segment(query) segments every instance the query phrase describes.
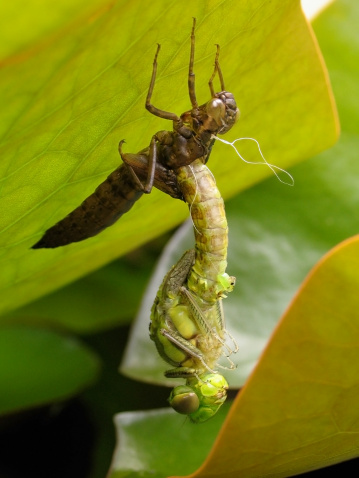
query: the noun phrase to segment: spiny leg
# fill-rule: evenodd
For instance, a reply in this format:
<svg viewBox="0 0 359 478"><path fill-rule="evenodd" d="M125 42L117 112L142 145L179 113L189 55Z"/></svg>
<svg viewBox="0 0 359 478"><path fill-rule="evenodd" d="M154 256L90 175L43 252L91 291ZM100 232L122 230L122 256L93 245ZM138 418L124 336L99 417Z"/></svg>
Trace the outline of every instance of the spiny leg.
<svg viewBox="0 0 359 478"><path fill-rule="evenodd" d="M218 363L216 364L219 369L226 370L234 370L238 367L237 366L227 355L225 356L228 362L229 362L229 366L224 366Z"/></svg>
<svg viewBox="0 0 359 478"><path fill-rule="evenodd" d="M182 337L179 333L173 330L171 331L164 329L160 329L160 333L168 339L172 343L181 350L190 356L198 360L204 367L206 369L212 373L217 373L208 366L205 360L201 351L191 343L187 340Z"/></svg>
<svg viewBox="0 0 359 478"><path fill-rule="evenodd" d="M164 111L157 108L151 104L151 100L155 82L156 78L157 68L157 59L160 49L160 44L158 44L157 50L154 58L153 65L151 80L149 88L147 95L146 102L145 106L148 111L152 114L162 118L167 119L174 121L179 121L179 117L174 113Z"/></svg>
<svg viewBox="0 0 359 478"><path fill-rule="evenodd" d="M188 83L189 95L192 106L192 109L196 109L198 108L198 104L196 99L195 86L195 75L193 71L194 62L195 44L195 32L196 20L197 19L193 18L193 23L191 35L191 49L189 66Z"/></svg>
<svg viewBox="0 0 359 478"><path fill-rule="evenodd" d="M222 300L218 300L217 305L218 323L220 323L220 329L223 330L224 334L229 338L233 345L233 349L228 345L226 343L226 348L229 353L229 354L236 353L238 352L239 348L239 347L235 339L231 333L226 329L225 322Z"/></svg>
<svg viewBox="0 0 359 478"><path fill-rule="evenodd" d="M211 77L209 81L209 86L212 97L212 99L215 95L215 92L213 86L213 81L217 72L218 74L221 86L221 91L225 91L225 88L223 76L219 63L220 46L216 43L217 49L215 59L214 70Z"/></svg>
<svg viewBox="0 0 359 478"><path fill-rule="evenodd" d="M232 350L228 345L230 352L231 353L237 353L239 350L239 346L233 335L226 329L224 329L225 335L229 338L232 343L234 347Z"/></svg>
<svg viewBox="0 0 359 478"><path fill-rule="evenodd" d="M230 354L238 352L238 347L232 336L230 336L234 344L234 350L232 350L228 344L220 337L216 328L210 326L203 313L196 301L192 293L182 286L180 290L190 309L196 324L203 334L212 335L227 351L228 355L224 354L230 365L229 369L235 368L235 365L229 357ZM220 299L214 306L216 310L216 319L218 323L218 329L228 334L224 327L224 316L221 301ZM217 365L221 368L228 369L228 367Z"/></svg>
<svg viewBox="0 0 359 478"><path fill-rule="evenodd" d="M230 353L234 353L225 342L218 334L217 328L225 333L224 324L224 320L223 309L221 306L221 299L218 300L216 304L212 306L215 310L216 314L216 320L218 324L218 327L211 327L203 313L194 296L189 290L182 286L180 290L186 302L190 309L195 322L200 330L204 334L210 334L224 346L227 348Z"/></svg>
<svg viewBox="0 0 359 478"><path fill-rule="evenodd" d="M223 336L226 335L229 337L228 333L225 327L225 323L224 312L223 308L222 299L219 299L214 306L216 310L216 320L218 324L218 329L223 332ZM222 344L226 351L226 353L222 352L222 355L226 356L232 366L232 362L229 358L229 354L236 353L238 346L231 335L230 338L234 344L234 349L231 348L226 342L224 338L219 337L218 339ZM212 330L212 334L216 334L216 329Z"/></svg>
<svg viewBox="0 0 359 478"><path fill-rule="evenodd" d="M145 184L142 183L131 166L126 160L126 155L122 151L122 146L125 140L121 140L119 143L118 150L121 157L124 163L127 167L135 183L141 191L147 194L151 192L153 185L156 166L157 160L157 150L156 135L154 135L151 140L149 150L149 158L147 178Z"/></svg>
<svg viewBox="0 0 359 478"><path fill-rule="evenodd" d="M164 375L168 378L184 378L186 379L190 377L195 377L199 380L201 380L198 373L196 369L189 367L175 367L177 368L170 369L165 371Z"/></svg>

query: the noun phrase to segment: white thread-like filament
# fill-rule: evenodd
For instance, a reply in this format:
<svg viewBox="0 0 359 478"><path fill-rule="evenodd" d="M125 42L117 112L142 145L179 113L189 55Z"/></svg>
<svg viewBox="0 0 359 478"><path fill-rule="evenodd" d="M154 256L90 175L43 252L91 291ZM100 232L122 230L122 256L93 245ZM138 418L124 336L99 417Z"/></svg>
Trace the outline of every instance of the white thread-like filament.
<svg viewBox="0 0 359 478"><path fill-rule="evenodd" d="M212 138L226 144L231 146L235 150L237 154L243 162L254 165L259 164L265 164L269 167L280 182L287 185L292 186L294 185L294 179L290 173L283 169L277 166L268 163L264 156L262 152L259 144L257 140L249 137L239 138L236 139L232 142L225 140L214 135L212 135ZM246 160L239 152L234 145L237 141L241 141L246 140L254 141L257 145L260 154L264 162L254 162ZM280 171L287 175L290 178L290 182L287 182L281 179L276 170Z"/></svg>
<svg viewBox="0 0 359 478"><path fill-rule="evenodd" d="M194 203L197 196L198 190L198 184L196 175L193 169L192 165L189 165L189 168L191 172L195 182L196 186L195 190L195 194L193 198L189 207L189 211L191 216L191 220L194 228L200 236L202 234L197 228L194 222L192 215L192 207Z"/></svg>

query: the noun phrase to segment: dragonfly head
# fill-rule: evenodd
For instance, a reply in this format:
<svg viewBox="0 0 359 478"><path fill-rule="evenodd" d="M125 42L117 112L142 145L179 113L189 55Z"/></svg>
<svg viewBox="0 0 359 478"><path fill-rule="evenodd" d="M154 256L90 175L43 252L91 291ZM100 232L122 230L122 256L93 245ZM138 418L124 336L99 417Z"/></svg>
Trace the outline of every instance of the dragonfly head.
<svg viewBox="0 0 359 478"><path fill-rule="evenodd" d="M240 112L236 104L233 94L229 92L224 91L219 93L216 93L215 97L210 100L206 105L206 112L209 118L211 118L214 120L217 127L213 134L224 134L229 131L239 118Z"/></svg>
<svg viewBox="0 0 359 478"><path fill-rule="evenodd" d="M197 377L191 377L187 379L187 384L176 387L173 389L169 398L169 402L173 409L179 413L188 415L191 421L195 423L200 423L206 421L215 415L226 399L228 386L227 382L223 376L219 374L209 373L205 373Z"/></svg>

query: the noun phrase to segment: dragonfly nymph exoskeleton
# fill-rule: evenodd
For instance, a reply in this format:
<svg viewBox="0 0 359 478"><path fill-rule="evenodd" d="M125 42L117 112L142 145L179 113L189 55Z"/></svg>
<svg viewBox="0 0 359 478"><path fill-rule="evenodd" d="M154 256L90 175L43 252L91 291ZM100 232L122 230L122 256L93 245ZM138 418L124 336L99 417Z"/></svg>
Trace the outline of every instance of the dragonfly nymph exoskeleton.
<svg viewBox="0 0 359 478"><path fill-rule="evenodd" d="M32 248L54 248L83 240L96 235L119 219L145 193L150 193L153 186L175 198L184 199L178 187L175 170L180 167L189 165L199 157L204 163L208 160L213 142L213 135L226 133L236 121L239 113L233 95L225 91L217 53L215 70L210 81L212 99L204 105L198 106L196 98L193 68L194 54L194 36L195 20L194 20L191 38L191 55L189 71L189 92L192 109L178 116L174 113L161 110L152 105L151 101L157 70L157 59L160 48L159 44L154 59L152 77L146 100L146 109L155 116L171 120L173 124L173 131L160 131L153 135L149 146L136 154L122 152L123 140L119 145L119 150L123 163L78 207L63 219L47 230L43 236ZM212 81L216 72L219 74L223 92L214 93Z"/></svg>
<svg viewBox="0 0 359 478"><path fill-rule="evenodd" d="M174 388L169 399L171 406L180 413L187 414L194 423L203 422L215 414L226 399L228 385L226 380L216 369L235 369L229 356L238 350L235 342L225 328L222 300L233 288L236 279L226 274L227 260L228 229L223 202L213 176L206 166L216 135L228 132L236 122L239 112L233 94L226 91L219 61L219 45L216 53L213 73L209 81L211 98L206 104L198 105L195 90L194 59L196 22L194 18L191 36L191 48L188 77L188 86L191 109L180 115L159 109L151 103L157 72L157 60L160 49L158 45L154 60L151 80L146 100L146 109L154 115L172 121L173 131L160 131L153 135L149 146L136 154L123 152L123 140L118 147L123 163L76 209L48 230L32 248L52 248L80 241L95 235L112 224L131 208L143 193L149 193L153 186L175 198L183 200L188 204L194 226L196 243L194 250L187 251L166 276L159 290L152 308L150 334L162 358L175 368L164 373L169 378L185 378L186 384ZM214 93L213 80L218 75L222 92ZM223 356L227 365L220 364Z"/></svg>

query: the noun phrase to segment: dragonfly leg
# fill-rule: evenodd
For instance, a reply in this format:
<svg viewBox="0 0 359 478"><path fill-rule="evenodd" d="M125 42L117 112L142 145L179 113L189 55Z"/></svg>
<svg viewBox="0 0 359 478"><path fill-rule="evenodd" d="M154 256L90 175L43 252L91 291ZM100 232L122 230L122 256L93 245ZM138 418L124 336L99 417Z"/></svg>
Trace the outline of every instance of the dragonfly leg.
<svg viewBox="0 0 359 478"><path fill-rule="evenodd" d="M194 249L190 249L184 253L177 263L174 265L166 276L163 285L163 292L165 296L177 296L180 289L186 281L187 277L192 266L194 261L195 255Z"/></svg>
<svg viewBox="0 0 359 478"><path fill-rule="evenodd" d="M168 378L186 378L195 376L195 377L199 379L199 376L196 370L196 369L188 367L176 367L176 368L165 371L164 375Z"/></svg>
<svg viewBox="0 0 359 478"><path fill-rule="evenodd" d="M158 44L157 50L154 58L153 65L151 80L146 100L145 106L148 111L152 114L162 118L171 120L176 122L180 122L180 118L174 113L168 112L157 108L151 104L151 100L155 82L156 78L157 68L157 59L160 49L160 44Z"/></svg>
<svg viewBox="0 0 359 478"><path fill-rule="evenodd" d="M201 332L205 334L212 334L211 328L206 319L202 311L198 305L193 295L187 288L183 286L180 291L185 301L189 306L192 313L194 319Z"/></svg>
<svg viewBox="0 0 359 478"><path fill-rule="evenodd" d="M118 148L120 155L123 161L126 165L131 175L134 182L138 187L139 190L147 194L151 192L154 183L154 179L157 160L157 150L156 135L154 135L151 140L149 151L149 159L148 164L147 177L145 183L143 184L137 175L127 159L126 154L122 152L122 144L126 141L122 140L120 142Z"/></svg>
<svg viewBox="0 0 359 478"><path fill-rule="evenodd" d="M212 373L216 373L216 371L212 370L205 361L202 352L190 342L183 338L181 334L174 330L161 329L160 332L166 338L177 347L184 352L189 356L199 361L203 366L206 369Z"/></svg>
<svg viewBox="0 0 359 478"><path fill-rule="evenodd" d="M213 86L213 81L216 74L217 72L218 74L221 86L221 91L225 91L225 88L223 76L219 63L219 59L220 47L217 43L217 49L215 59L214 70L211 77L209 81L209 86L212 97L216 96L215 95L215 92Z"/></svg>
<svg viewBox="0 0 359 478"><path fill-rule="evenodd" d="M141 181L138 177L130 164L129 165L126 158L126 154L122 152L122 144L125 143L125 140L121 140L119 143L118 148L119 153L123 161L131 175L132 178L134 182L137 186L140 191L144 191L144 186Z"/></svg>
<svg viewBox="0 0 359 478"><path fill-rule="evenodd" d="M228 355L222 354L222 356L225 356L229 364L229 366L225 366L218 363L217 364L218 368L225 370L235 370L237 367L237 365L232 361Z"/></svg>
<svg viewBox="0 0 359 478"><path fill-rule="evenodd" d="M221 300L218 300L216 304L212 306L214 309L216 326L214 327L209 324L203 312L197 302L193 294L189 290L182 286L180 290L186 302L190 309L193 319L202 333L207 335L210 334L224 347L228 355L224 354L229 362L232 370L234 363L229 359L229 355L238 351L238 346L231 334L230 337L234 345L233 349L226 343L219 333L223 332L223 334L228 333L225 328L224 322L224 314Z"/></svg>
<svg viewBox="0 0 359 478"><path fill-rule="evenodd" d="M195 75L193 70L194 64L195 42L195 32L196 20L197 19L193 18L193 23L191 35L191 49L189 66L188 81L188 85L189 95L193 110L198 108L198 104L196 99L195 86Z"/></svg>
<svg viewBox="0 0 359 478"><path fill-rule="evenodd" d="M233 347L235 347L230 351L233 353L237 353L239 351L239 347L238 344L232 334L226 329L224 329L225 333L231 341L233 343Z"/></svg>
<svg viewBox="0 0 359 478"><path fill-rule="evenodd" d="M236 353L238 352L239 348L239 347L235 339L231 333L226 329L225 322L222 300L218 300L217 302L217 306L218 322L220 325L220 330L223 330L224 335L228 337L228 339L232 342L233 346L233 348L226 344L226 348L229 353L229 354Z"/></svg>

